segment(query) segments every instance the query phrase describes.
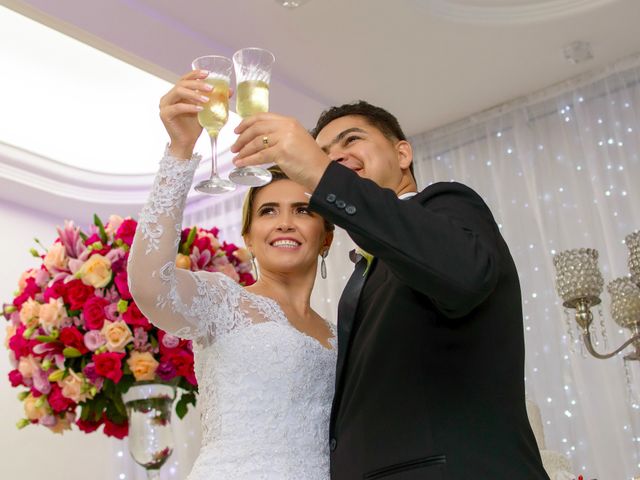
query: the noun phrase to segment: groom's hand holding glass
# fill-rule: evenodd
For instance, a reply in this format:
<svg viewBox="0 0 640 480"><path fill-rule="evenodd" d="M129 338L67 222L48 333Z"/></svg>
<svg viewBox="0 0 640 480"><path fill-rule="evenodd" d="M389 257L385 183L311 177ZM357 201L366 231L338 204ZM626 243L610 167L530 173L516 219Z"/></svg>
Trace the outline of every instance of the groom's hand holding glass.
<svg viewBox="0 0 640 480"><path fill-rule="evenodd" d="M276 163L287 175L290 179L304 186L308 192L313 192L330 162L329 158L308 132L296 119L273 113L260 113L243 120L234 131L239 135L235 143L231 147L231 152L236 154L233 161L236 167L259 165L267 163Z"/></svg>

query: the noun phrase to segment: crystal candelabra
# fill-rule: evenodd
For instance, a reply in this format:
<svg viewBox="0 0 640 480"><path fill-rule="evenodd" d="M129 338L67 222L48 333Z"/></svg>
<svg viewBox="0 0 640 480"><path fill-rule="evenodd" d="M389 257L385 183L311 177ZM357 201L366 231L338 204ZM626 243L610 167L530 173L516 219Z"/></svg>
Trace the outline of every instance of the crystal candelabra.
<svg viewBox="0 0 640 480"><path fill-rule="evenodd" d="M593 321L591 307L601 303L600 295L602 291L604 282L597 263L598 253L596 249L577 249L564 251L555 255L553 259L556 270L556 283L558 294L562 298L564 307L575 309L575 319L580 328L585 347L590 354L599 359L611 358L632 344L635 350L625 356L625 360L640 360L640 230L627 236L625 242L629 250L628 266L631 276L614 279L606 286L611 298L611 316L618 325L630 330L632 336L613 352L602 354L595 350L592 340L590 327Z"/></svg>

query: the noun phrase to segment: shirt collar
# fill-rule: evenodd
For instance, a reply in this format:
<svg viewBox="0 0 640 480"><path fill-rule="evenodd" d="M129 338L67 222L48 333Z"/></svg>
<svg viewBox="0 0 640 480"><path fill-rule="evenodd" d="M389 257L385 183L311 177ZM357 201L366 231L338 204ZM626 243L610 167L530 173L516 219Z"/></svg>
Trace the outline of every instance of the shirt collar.
<svg viewBox="0 0 640 480"><path fill-rule="evenodd" d="M400 199L403 200L408 199L418 194L416 193L418 192L407 192L397 197Z"/></svg>

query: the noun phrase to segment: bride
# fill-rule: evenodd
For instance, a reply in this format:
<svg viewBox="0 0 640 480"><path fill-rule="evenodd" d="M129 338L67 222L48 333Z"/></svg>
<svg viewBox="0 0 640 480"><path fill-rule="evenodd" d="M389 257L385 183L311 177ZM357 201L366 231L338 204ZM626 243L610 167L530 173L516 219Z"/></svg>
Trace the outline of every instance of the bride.
<svg viewBox="0 0 640 480"><path fill-rule="evenodd" d="M280 171L273 169L273 181L266 186L250 189L244 207L242 233L247 247L260 265L260 274L256 283L245 289L221 273L192 272L174 267L184 206L199 160L192 152L201 130L196 115L205 99L200 92L211 92L205 81L206 72L193 71L182 77L160 102L160 116L170 137L170 144L162 160L149 198L139 217L139 223L131 251L128 270L131 292L142 312L158 327L193 342L202 414L203 440L199 454L188 480L220 479L329 480L328 428L335 371L335 329L310 308L310 297L316 274L318 256L325 257L333 237L333 226L308 210L308 197L301 186L291 181Z"/></svg>

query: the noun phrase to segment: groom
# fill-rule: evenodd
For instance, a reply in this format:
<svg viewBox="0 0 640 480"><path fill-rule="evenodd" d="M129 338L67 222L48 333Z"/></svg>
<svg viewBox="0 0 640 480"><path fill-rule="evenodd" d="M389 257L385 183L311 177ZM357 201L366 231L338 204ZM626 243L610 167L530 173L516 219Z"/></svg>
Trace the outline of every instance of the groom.
<svg viewBox="0 0 640 480"><path fill-rule="evenodd" d="M331 476L333 480L373 479L414 480L446 480L489 479L530 480L547 479L525 410L524 389L524 346L520 288L515 265L488 207L474 191L458 182L436 183L419 192L412 171L412 150L394 115L365 101L332 108L323 113L312 132L315 142L296 120L269 113L246 119L235 131L241 135L231 151L239 152L235 162L239 166L275 162L291 177L312 192L310 208L346 230L362 251L341 299L338 312L338 355L336 385L330 428Z"/></svg>

